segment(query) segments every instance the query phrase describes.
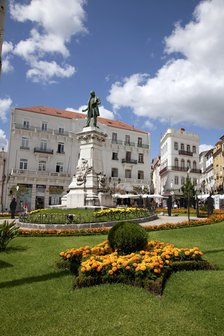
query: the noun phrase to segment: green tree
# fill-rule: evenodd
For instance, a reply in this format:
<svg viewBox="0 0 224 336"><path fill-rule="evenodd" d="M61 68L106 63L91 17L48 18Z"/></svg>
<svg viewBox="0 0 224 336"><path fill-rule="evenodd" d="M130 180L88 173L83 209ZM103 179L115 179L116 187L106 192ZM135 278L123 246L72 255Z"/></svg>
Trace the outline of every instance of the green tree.
<svg viewBox="0 0 224 336"><path fill-rule="evenodd" d="M192 183L190 178L188 174L186 180L181 189L184 197L187 202L188 216L188 222L190 219L190 204L192 199L195 195L196 194L194 184Z"/></svg>

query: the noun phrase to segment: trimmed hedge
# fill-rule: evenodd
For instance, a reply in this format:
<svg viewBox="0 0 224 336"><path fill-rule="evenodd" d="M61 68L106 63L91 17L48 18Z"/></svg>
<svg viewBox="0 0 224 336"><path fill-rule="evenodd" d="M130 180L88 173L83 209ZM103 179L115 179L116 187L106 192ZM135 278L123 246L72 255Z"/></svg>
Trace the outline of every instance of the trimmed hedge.
<svg viewBox="0 0 224 336"><path fill-rule="evenodd" d="M120 222L116 224L110 229L108 236L109 244L113 250L116 250L121 253L126 254L142 250L147 244L148 240L148 236L146 231L143 227L136 223L132 222Z"/></svg>

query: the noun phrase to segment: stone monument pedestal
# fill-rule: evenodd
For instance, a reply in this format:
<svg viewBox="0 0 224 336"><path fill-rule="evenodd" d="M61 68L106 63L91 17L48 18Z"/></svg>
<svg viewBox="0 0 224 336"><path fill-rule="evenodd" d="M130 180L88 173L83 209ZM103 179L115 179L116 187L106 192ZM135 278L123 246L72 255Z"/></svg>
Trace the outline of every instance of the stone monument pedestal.
<svg viewBox="0 0 224 336"><path fill-rule="evenodd" d="M86 207L96 208L103 207L107 207L113 204L111 195L108 192L106 178L103 172L102 147L108 134L103 133L98 127L84 127L82 132L78 133L77 137L80 142L80 156L78 162L76 174L69 186L69 191L66 202L67 208Z"/></svg>

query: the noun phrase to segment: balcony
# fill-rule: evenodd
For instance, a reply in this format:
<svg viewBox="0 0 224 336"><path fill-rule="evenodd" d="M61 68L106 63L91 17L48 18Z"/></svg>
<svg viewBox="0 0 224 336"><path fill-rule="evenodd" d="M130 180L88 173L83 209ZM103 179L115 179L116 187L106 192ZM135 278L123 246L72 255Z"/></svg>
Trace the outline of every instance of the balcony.
<svg viewBox="0 0 224 336"><path fill-rule="evenodd" d="M42 153L49 154L53 154L53 149L45 148L38 147L34 147L34 153Z"/></svg>
<svg viewBox="0 0 224 336"><path fill-rule="evenodd" d="M179 155L193 156L193 152L183 150L179 150Z"/></svg>
<svg viewBox="0 0 224 336"><path fill-rule="evenodd" d="M205 171L207 172L213 169L213 164L210 164L208 167L207 166Z"/></svg>
<svg viewBox="0 0 224 336"><path fill-rule="evenodd" d="M29 131L34 131L35 129L35 127L21 124L15 123L14 125L16 129L21 129Z"/></svg>
<svg viewBox="0 0 224 336"><path fill-rule="evenodd" d="M128 141L126 142L125 140L124 145L127 146L135 146L135 143L133 142Z"/></svg>
<svg viewBox="0 0 224 336"><path fill-rule="evenodd" d="M14 169L13 171L13 175L19 174L17 175L19 175L23 174L27 176L25 177L32 177L34 176L35 178L39 176L44 177L56 177L71 178L71 175L67 173L61 172L60 173L56 172L39 171L39 170L34 171L25 169L25 170L18 169Z"/></svg>
<svg viewBox="0 0 224 336"><path fill-rule="evenodd" d="M121 144L121 146L123 142L121 141L123 140L112 139L111 142L113 144Z"/></svg>
<svg viewBox="0 0 224 336"><path fill-rule="evenodd" d="M192 168L186 167L172 166L168 166L170 167L165 167L160 171L160 175L161 175L168 171L168 170L171 171L186 172L186 174L189 170L189 173L196 173L201 174L201 169Z"/></svg>
<svg viewBox="0 0 224 336"><path fill-rule="evenodd" d="M30 150L30 147L26 146L20 146L20 149L25 150Z"/></svg>
<svg viewBox="0 0 224 336"><path fill-rule="evenodd" d="M69 132L67 131L63 131L63 132L58 130L54 130L54 134L58 135L67 136L69 135Z"/></svg>
<svg viewBox="0 0 224 336"><path fill-rule="evenodd" d="M137 147L142 148L144 148L149 149L149 145L147 144L137 143Z"/></svg>
<svg viewBox="0 0 224 336"><path fill-rule="evenodd" d="M122 159L122 163L128 163L133 164L137 164L137 160L131 159Z"/></svg>
<svg viewBox="0 0 224 336"><path fill-rule="evenodd" d="M201 174L201 169L192 168L194 169L190 169L190 173L196 173Z"/></svg>
<svg viewBox="0 0 224 336"><path fill-rule="evenodd" d="M187 172L189 168L187 167L172 166L170 168L172 169L170 170L179 171Z"/></svg>

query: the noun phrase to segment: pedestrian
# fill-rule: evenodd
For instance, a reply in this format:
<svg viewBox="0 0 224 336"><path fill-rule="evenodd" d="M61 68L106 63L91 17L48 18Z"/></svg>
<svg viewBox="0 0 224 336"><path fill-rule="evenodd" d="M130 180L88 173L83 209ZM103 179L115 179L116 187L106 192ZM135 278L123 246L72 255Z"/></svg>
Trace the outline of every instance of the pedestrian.
<svg viewBox="0 0 224 336"><path fill-rule="evenodd" d="M207 199L207 203L208 215L209 216L213 214L214 206L214 200L211 195L211 193Z"/></svg>
<svg viewBox="0 0 224 336"><path fill-rule="evenodd" d="M171 194L168 198L167 202L168 214L170 216L171 216L172 208L172 198Z"/></svg>
<svg viewBox="0 0 224 336"><path fill-rule="evenodd" d="M16 210L17 204L16 198L14 196L10 204L11 219L14 219L15 217Z"/></svg>

